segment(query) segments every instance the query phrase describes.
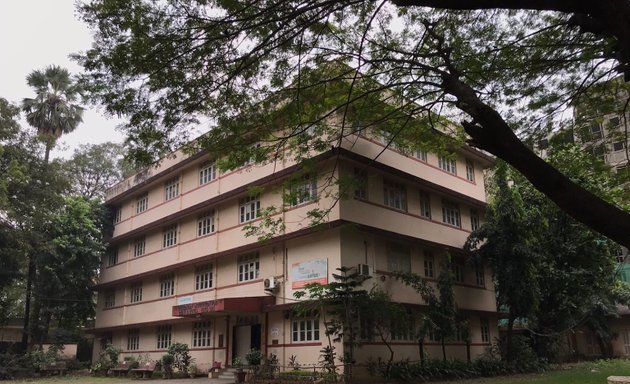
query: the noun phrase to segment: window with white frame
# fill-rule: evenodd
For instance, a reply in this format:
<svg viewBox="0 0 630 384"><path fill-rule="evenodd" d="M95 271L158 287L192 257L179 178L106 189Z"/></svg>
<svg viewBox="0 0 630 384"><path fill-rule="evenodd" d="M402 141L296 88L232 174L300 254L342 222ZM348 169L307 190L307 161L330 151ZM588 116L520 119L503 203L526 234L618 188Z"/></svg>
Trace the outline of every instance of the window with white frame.
<svg viewBox="0 0 630 384"><path fill-rule="evenodd" d="M179 194L179 177L177 177L165 183L165 200L167 201L175 198L180 195Z"/></svg>
<svg viewBox="0 0 630 384"><path fill-rule="evenodd" d="M260 213L260 201L259 196L248 196L239 200L239 222L243 223L251 221L259 217Z"/></svg>
<svg viewBox="0 0 630 384"><path fill-rule="evenodd" d="M113 308L115 305L115 290L112 290L104 292L104 308Z"/></svg>
<svg viewBox="0 0 630 384"><path fill-rule="evenodd" d="M463 283L464 281L464 268L462 264L456 262L452 262L451 267L451 269L453 277L454 282L459 283Z"/></svg>
<svg viewBox="0 0 630 384"><path fill-rule="evenodd" d="M356 198L368 200L368 184L367 171L364 169L354 168L354 176L355 180L354 197Z"/></svg>
<svg viewBox="0 0 630 384"><path fill-rule="evenodd" d="M391 321L391 341L416 341L415 329L415 325L412 317L409 315L405 320L397 322L398 321Z"/></svg>
<svg viewBox="0 0 630 384"><path fill-rule="evenodd" d="M620 119L621 118L617 116L609 119L609 122L610 126L614 127L619 126L621 121Z"/></svg>
<svg viewBox="0 0 630 384"><path fill-rule="evenodd" d="M490 342L489 323L488 319L484 318L480 318L480 327L481 341L485 343L486 343Z"/></svg>
<svg viewBox="0 0 630 384"><path fill-rule="evenodd" d="M484 266L477 266L476 269L476 285L480 287L485 287L485 271L483 267Z"/></svg>
<svg viewBox="0 0 630 384"><path fill-rule="evenodd" d="M433 278L434 276L434 257L432 253L428 251L424 251L424 273L425 277L429 278Z"/></svg>
<svg viewBox="0 0 630 384"><path fill-rule="evenodd" d="M443 222L452 226L461 227L461 222L460 213L458 205L452 202L444 200L442 203Z"/></svg>
<svg viewBox="0 0 630 384"><path fill-rule="evenodd" d="M216 167L214 162L207 162L209 163L205 163L200 167L199 174L199 185L203 185L215 180L216 176Z"/></svg>
<svg viewBox="0 0 630 384"><path fill-rule="evenodd" d="M213 284L213 264L204 264L206 265L197 266L195 269L195 290L203 290L211 288Z"/></svg>
<svg viewBox="0 0 630 384"><path fill-rule="evenodd" d="M389 243L387 246L387 263L388 271L393 272L411 272L411 253L409 247L401 244L393 243Z"/></svg>
<svg viewBox="0 0 630 384"><path fill-rule="evenodd" d="M480 225L480 221L478 212L476 209L472 209L470 210L470 214L471 230L473 230L473 231L478 229Z"/></svg>
<svg viewBox="0 0 630 384"><path fill-rule="evenodd" d="M201 321L199 322L194 322L192 328L192 347L208 347L212 345L211 340L211 321Z"/></svg>
<svg viewBox="0 0 630 384"><path fill-rule="evenodd" d="M423 150L417 150L415 154L416 158L421 161L426 162L427 162L427 151Z"/></svg>
<svg viewBox="0 0 630 384"><path fill-rule="evenodd" d="M466 179L472 182L475 182L475 169L473 160L469 159L466 159Z"/></svg>
<svg viewBox="0 0 630 384"><path fill-rule="evenodd" d="M259 277L259 271L260 267L259 256L257 253L251 253L253 254L242 255L238 257L238 282L244 282L254 280Z"/></svg>
<svg viewBox="0 0 630 384"><path fill-rule="evenodd" d="M136 198L136 214L138 214L147 210L148 208L148 193L144 193Z"/></svg>
<svg viewBox="0 0 630 384"><path fill-rule="evenodd" d="M137 257L141 256L145 254L146 244L146 240L145 236L141 236L134 241L133 250L133 257Z"/></svg>
<svg viewBox="0 0 630 384"><path fill-rule="evenodd" d="M137 282L130 285L130 302L133 303L141 302L142 300L142 293L143 295L142 288L142 282Z"/></svg>
<svg viewBox="0 0 630 384"><path fill-rule="evenodd" d="M437 334L433 328L428 328L426 331L425 335L425 339L429 341L430 342L435 342L439 341L437 337Z"/></svg>
<svg viewBox="0 0 630 384"><path fill-rule="evenodd" d="M457 174L456 167L456 161L455 159L443 156L439 156L439 160L438 162L439 168L449 173L456 174Z"/></svg>
<svg viewBox="0 0 630 384"><path fill-rule="evenodd" d="M177 244L177 224L166 227L163 232L163 248L167 248L173 246Z"/></svg>
<svg viewBox="0 0 630 384"><path fill-rule="evenodd" d="M622 330L621 333L623 337L624 350L624 354L626 355L630 355L630 330Z"/></svg>
<svg viewBox="0 0 630 384"><path fill-rule="evenodd" d="M260 156L259 150L262 146L261 143L253 143L252 146L252 150L251 148L252 153L250 157L246 162L245 160L244 166L248 166L253 164L257 162L256 161Z"/></svg>
<svg viewBox="0 0 630 384"><path fill-rule="evenodd" d="M419 194L420 212L420 216L423 217L431 219L431 208L430 195L424 191L420 191Z"/></svg>
<svg viewBox="0 0 630 384"><path fill-rule="evenodd" d="M620 151L624 149L625 149L626 143L624 141L620 141L612 143L613 151Z"/></svg>
<svg viewBox="0 0 630 384"><path fill-rule="evenodd" d="M157 339L157 349L166 349L170 347L172 342L172 325L163 325L157 327L156 335Z"/></svg>
<svg viewBox="0 0 630 384"><path fill-rule="evenodd" d="M390 207L400 210L407 211L407 206L406 189L403 184L394 182L389 180L384 180L383 184L384 194L384 204Z"/></svg>
<svg viewBox="0 0 630 384"><path fill-rule="evenodd" d="M121 222L122 214L122 208L120 207L116 207L114 210L114 214L113 223L116 224Z"/></svg>
<svg viewBox="0 0 630 384"><path fill-rule="evenodd" d="M599 139L603 138L603 133L600 125L598 124L593 124L595 125L591 126L591 131L593 139Z"/></svg>
<svg viewBox="0 0 630 384"><path fill-rule="evenodd" d="M167 274L160 277L160 292L159 296L164 297L173 296L175 291L175 287L174 274L170 273L171 274Z"/></svg>
<svg viewBox="0 0 630 384"><path fill-rule="evenodd" d="M215 214L214 209L206 212L198 219L197 226L197 236L199 237L207 235L213 233L215 230Z"/></svg>
<svg viewBox="0 0 630 384"><path fill-rule="evenodd" d="M131 329L128 331L127 340L127 350L132 351L138 350L139 348L140 333L139 329Z"/></svg>
<svg viewBox="0 0 630 384"><path fill-rule="evenodd" d="M306 318L304 319L294 319L292 322L292 342L298 342L319 341L320 337L319 324L319 318Z"/></svg>
<svg viewBox="0 0 630 384"><path fill-rule="evenodd" d="M108 253L107 266L112 266L117 264L118 262L118 247L114 247L110 249Z"/></svg>
<svg viewBox="0 0 630 384"><path fill-rule="evenodd" d="M299 180L295 180L290 187L289 198L289 202L291 206L295 206L311 201L315 199L317 195L316 175L306 175Z"/></svg>

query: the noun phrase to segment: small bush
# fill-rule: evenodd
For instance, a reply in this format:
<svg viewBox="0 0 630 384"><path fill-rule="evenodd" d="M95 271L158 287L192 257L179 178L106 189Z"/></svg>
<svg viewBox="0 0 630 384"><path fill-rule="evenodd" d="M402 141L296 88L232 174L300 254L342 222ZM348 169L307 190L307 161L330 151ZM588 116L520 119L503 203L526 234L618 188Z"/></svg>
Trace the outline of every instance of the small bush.
<svg viewBox="0 0 630 384"><path fill-rule="evenodd" d="M13 379L17 376L22 372L32 372L32 362L29 356L13 353L8 351L0 354L0 380L8 380Z"/></svg>
<svg viewBox="0 0 630 384"><path fill-rule="evenodd" d="M293 370L289 371L284 371L279 373L279 379L284 380L302 380L306 378L311 378L317 376L317 374L311 371L301 370Z"/></svg>

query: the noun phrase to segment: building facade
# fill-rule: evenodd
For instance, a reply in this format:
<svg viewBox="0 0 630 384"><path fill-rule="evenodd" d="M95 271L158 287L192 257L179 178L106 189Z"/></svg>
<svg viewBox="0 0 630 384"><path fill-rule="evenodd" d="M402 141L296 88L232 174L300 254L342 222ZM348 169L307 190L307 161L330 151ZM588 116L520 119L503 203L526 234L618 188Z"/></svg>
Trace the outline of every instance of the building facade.
<svg viewBox="0 0 630 384"><path fill-rule="evenodd" d="M322 347L327 344L322 320L317 316L298 318L290 311L296 302L293 294L309 282L331 283L338 267L356 267L372 277L362 284L369 290L376 283L389 292L394 300L422 310L427 307L416 292L391 277L393 271L416 272L435 285L442 259L449 253L454 260L454 294L460 311L468 318L472 333L471 356L479 356L497 335L497 312L491 270L467 263L461 249L470 232L483 220L485 197L483 170L493 162L486 155L469 148L462 148L451 158L420 151L411 155L387 148L378 138L352 134L339 146L313 156L316 171L301 175L286 192L282 182L300 172L299 165L287 158L262 164L249 164L228 172L220 173L207 152L189 156L177 152L155 166L112 187L107 194L107 204L114 212L114 229L109 252L104 256L98 290L94 356L109 342L123 349L123 355L146 355L158 360L173 342L187 343L198 367L205 371L216 361L229 366L235 357L243 357L252 348L260 349L265 357L273 353L285 367L292 356L302 365L317 364ZM395 349L395 359L419 360L418 341L411 335L395 335L391 343ZM390 355L382 343L367 338L356 351L358 363ZM265 242L246 234L246 229L281 218L282 225ZM466 359L465 342L451 342L447 347L449 357ZM441 357L441 344L429 336L424 345L427 356ZM313 228L308 218L314 209L324 212L325 222ZM343 356L342 344L335 344L338 356ZM330 182L350 178L354 183Z"/></svg>

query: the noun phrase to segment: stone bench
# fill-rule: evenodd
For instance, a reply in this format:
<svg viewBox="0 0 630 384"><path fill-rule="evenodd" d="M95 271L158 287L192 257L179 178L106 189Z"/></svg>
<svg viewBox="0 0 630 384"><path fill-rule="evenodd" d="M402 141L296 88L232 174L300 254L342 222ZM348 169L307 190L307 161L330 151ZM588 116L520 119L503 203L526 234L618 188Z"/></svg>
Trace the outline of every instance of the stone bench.
<svg viewBox="0 0 630 384"><path fill-rule="evenodd" d="M630 376L609 376L607 379L607 383L610 384L630 384Z"/></svg>
<svg viewBox="0 0 630 384"><path fill-rule="evenodd" d="M112 375L117 377L123 375L125 377L131 368L131 367L129 363L130 362L124 361L119 363L116 367L109 369L112 374Z"/></svg>
<svg viewBox="0 0 630 384"><path fill-rule="evenodd" d="M58 362L46 363L41 363L39 367L40 374L44 376L48 374L49 373L55 374L64 375L67 370L67 365L65 361L56 361Z"/></svg>
<svg viewBox="0 0 630 384"><path fill-rule="evenodd" d="M130 371L138 377L146 378L150 378L156 366L156 362L149 362L142 364L137 368L131 369Z"/></svg>

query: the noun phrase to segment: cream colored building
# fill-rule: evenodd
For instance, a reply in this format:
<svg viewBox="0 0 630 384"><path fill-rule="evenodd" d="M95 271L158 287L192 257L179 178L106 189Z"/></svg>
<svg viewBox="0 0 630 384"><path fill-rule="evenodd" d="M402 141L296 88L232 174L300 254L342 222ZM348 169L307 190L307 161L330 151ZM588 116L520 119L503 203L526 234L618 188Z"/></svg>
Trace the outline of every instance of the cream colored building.
<svg viewBox="0 0 630 384"><path fill-rule="evenodd" d="M295 302L293 293L309 281L333 282L332 274L341 266L359 266L373 277L363 284L367 290L377 283L389 291L394 300L422 309L426 306L413 290L390 277L393 270L417 272L435 284L442 257L448 252L456 259L454 292L459 309L468 317L472 332L472 356L480 355L497 335L497 313L491 271L465 263L462 247L473 227L479 225L486 204L483 169L491 164L490 157L467 147L458 151L456 160L420 152L410 156L388 148L375 138L353 135L340 146L315 156L317 171L302 178L295 188L299 193L292 205L283 203L282 181L298 171L298 165L286 159L260 165L252 164L222 174L204 153L188 157L179 152L142 174L130 178L109 189L106 202L115 212L115 226L109 252L104 258L98 286L95 356L108 341L123 349L123 355L148 355L157 360L174 341L188 344L199 368L208 369L215 360L229 366L235 356L243 357L250 348L259 348L265 356L275 353L284 366L292 355L303 365L317 364L322 347L327 343L321 318L296 318L290 311ZM285 223L271 239L262 242L245 234L244 226L261 224L261 210L271 206L279 207L269 218ZM410 334L390 341L395 348L395 359L419 360L418 344ZM374 339L364 341L356 353L359 363L389 355L383 344ZM312 228L307 213L315 208L326 210L325 224ZM466 359L466 345L457 342L448 344L448 357ZM441 357L441 345L435 340L427 340L425 347L428 357ZM339 191L339 184L330 181L356 176L357 182L349 191ZM263 186L262 193L251 195L251 186ZM338 356L343 356L342 344L335 344Z"/></svg>

